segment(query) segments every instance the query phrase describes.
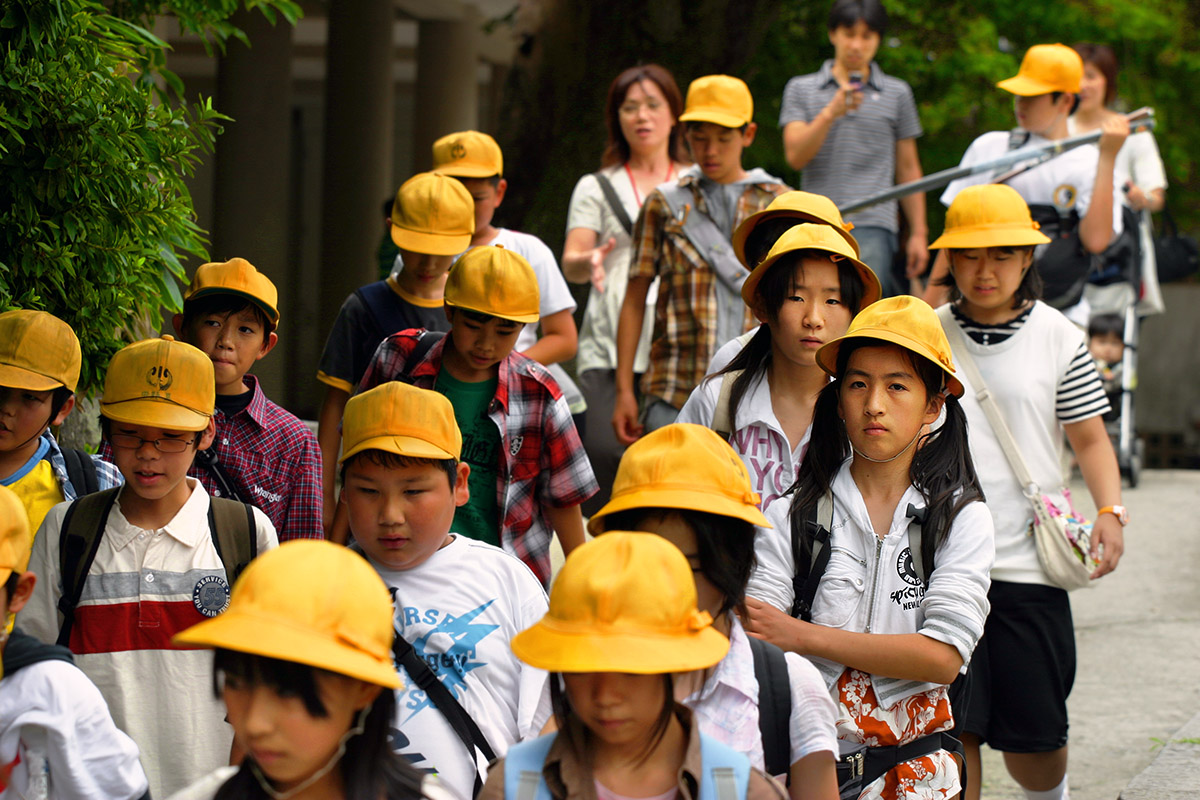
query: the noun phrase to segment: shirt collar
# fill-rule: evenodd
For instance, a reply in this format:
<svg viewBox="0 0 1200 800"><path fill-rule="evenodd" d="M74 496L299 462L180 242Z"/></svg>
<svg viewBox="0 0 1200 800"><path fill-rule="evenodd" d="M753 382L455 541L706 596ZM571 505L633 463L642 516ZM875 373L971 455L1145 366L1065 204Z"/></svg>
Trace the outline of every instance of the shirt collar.
<svg viewBox="0 0 1200 800"><path fill-rule="evenodd" d="M864 500L851 474L850 467L854 457L848 457L838 470L831 485L835 500L835 507L840 509L859 528L864 532L874 530ZM924 510L927 504L920 492L910 484L899 501L894 512L889 531L885 532L885 537L896 531L905 532L908 526L908 517L907 510L911 504L915 510Z"/></svg>
<svg viewBox="0 0 1200 800"><path fill-rule="evenodd" d="M753 656L746 633L736 614L728 612L727 617L730 621L730 630L729 634L730 646L728 654L712 668L712 672L700 690L686 699L689 706L698 704L717 691L719 685L723 685L758 703L758 689L753 667Z"/></svg>
<svg viewBox="0 0 1200 800"><path fill-rule="evenodd" d="M187 500L178 512L161 530L185 546L194 547L210 535L207 517L210 503L209 496L197 480L190 478L186 478L192 490ZM134 540L136 536L148 531L129 522L121 510L121 490L116 500L109 522L110 530L107 535L115 550L120 550Z"/></svg>
<svg viewBox="0 0 1200 800"><path fill-rule="evenodd" d="M824 62L818 73L818 86L823 89L832 85L836 87L838 83L832 72L834 60L830 59ZM885 74L873 59L869 68L866 82L873 90L882 91Z"/></svg>

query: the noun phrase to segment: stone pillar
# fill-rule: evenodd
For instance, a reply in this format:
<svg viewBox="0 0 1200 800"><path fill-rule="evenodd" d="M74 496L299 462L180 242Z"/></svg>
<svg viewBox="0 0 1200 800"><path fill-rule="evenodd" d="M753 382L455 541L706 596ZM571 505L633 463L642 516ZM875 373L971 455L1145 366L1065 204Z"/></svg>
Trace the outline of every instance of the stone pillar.
<svg viewBox="0 0 1200 800"><path fill-rule="evenodd" d="M465 20L441 21L420 21L418 31L414 126L413 163L417 171L431 168L431 149L433 142L442 135L458 131L478 128L479 91L477 74L481 36L480 23L476 15L470 13Z"/></svg>
<svg viewBox="0 0 1200 800"><path fill-rule="evenodd" d="M274 282L279 290L282 346L253 368L268 396L287 406L291 381L286 380L289 346L304 328L288 310L296 307L294 296L299 289L289 278L293 270L289 260L289 145L292 26L282 19L272 26L259 12L240 11L231 22L245 31L253 47L231 39L224 56L219 59L216 107L231 118L216 142L211 256L216 262L243 256Z"/></svg>
<svg viewBox="0 0 1200 800"><path fill-rule="evenodd" d="M347 294L377 278L376 250L381 234L379 205L396 187L392 185L393 87L393 3L377 1L329 4L325 114L320 287L312 287L321 293L321 316L318 323L322 342Z"/></svg>

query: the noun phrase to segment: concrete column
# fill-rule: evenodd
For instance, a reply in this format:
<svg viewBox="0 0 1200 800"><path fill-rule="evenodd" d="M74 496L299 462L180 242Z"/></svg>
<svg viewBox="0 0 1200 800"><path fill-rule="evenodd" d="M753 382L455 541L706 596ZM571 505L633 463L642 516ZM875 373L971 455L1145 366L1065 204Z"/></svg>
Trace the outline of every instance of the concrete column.
<svg viewBox="0 0 1200 800"><path fill-rule="evenodd" d="M252 47L231 39L225 55L219 59L216 107L232 118L216 141L211 258L216 261L245 257L277 285L281 315L281 346L253 369L268 395L282 404L289 404L288 354L304 326L288 311L296 307L293 299L298 289L289 278L293 268L289 260L289 145L292 26L282 20L272 27L259 12L240 11L231 21L246 32Z"/></svg>
<svg viewBox="0 0 1200 800"><path fill-rule="evenodd" d="M431 168L431 148L434 141L446 133L478 128L479 93L477 72L481 35L480 22L472 13L465 20L445 21L420 21L418 31L416 88L414 124L413 163L417 171Z"/></svg>
<svg viewBox="0 0 1200 800"><path fill-rule="evenodd" d="M321 318L317 323L323 339L346 296L354 289L377 278L376 250L380 235L379 207L383 198L396 191L392 184L393 88L392 61L393 3L377 0L369 2L329 3L323 175L321 265Z"/></svg>

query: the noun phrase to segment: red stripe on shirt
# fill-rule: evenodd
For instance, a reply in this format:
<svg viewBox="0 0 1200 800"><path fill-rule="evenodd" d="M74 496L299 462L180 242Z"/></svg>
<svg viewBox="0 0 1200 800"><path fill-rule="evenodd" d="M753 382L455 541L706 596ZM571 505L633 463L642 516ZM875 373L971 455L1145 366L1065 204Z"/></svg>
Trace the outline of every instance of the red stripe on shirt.
<svg viewBox="0 0 1200 800"><path fill-rule="evenodd" d="M76 610L69 643L70 650L77 655L142 650L166 650L189 649L175 646L170 642L174 635L206 619L190 600L169 602L139 602L80 606Z"/></svg>

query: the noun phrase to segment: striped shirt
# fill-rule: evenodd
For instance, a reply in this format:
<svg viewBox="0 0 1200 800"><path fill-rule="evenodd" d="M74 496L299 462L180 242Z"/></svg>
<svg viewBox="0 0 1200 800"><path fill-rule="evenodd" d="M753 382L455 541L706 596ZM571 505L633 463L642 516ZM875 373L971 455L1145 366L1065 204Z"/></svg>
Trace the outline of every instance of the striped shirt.
<svg viewBox="0 0 1200 800"><path fill-rule="evenodd" d="M841 206L888 189L895 184L896 141L919 137L923 134L911 89L905 81L885 74L873 61L863 89L864 100L861 106L833 122L820 149L803 169L801 187L805 191L825 195ZM780 128L792 122L811 123L833 98L840 86L832 72L833 60L827 60L818 72L791 78L785 87L780 114ZM847 215L845 219L859 226L875 226L898 232L897 201L893 200Z"/></svg>

